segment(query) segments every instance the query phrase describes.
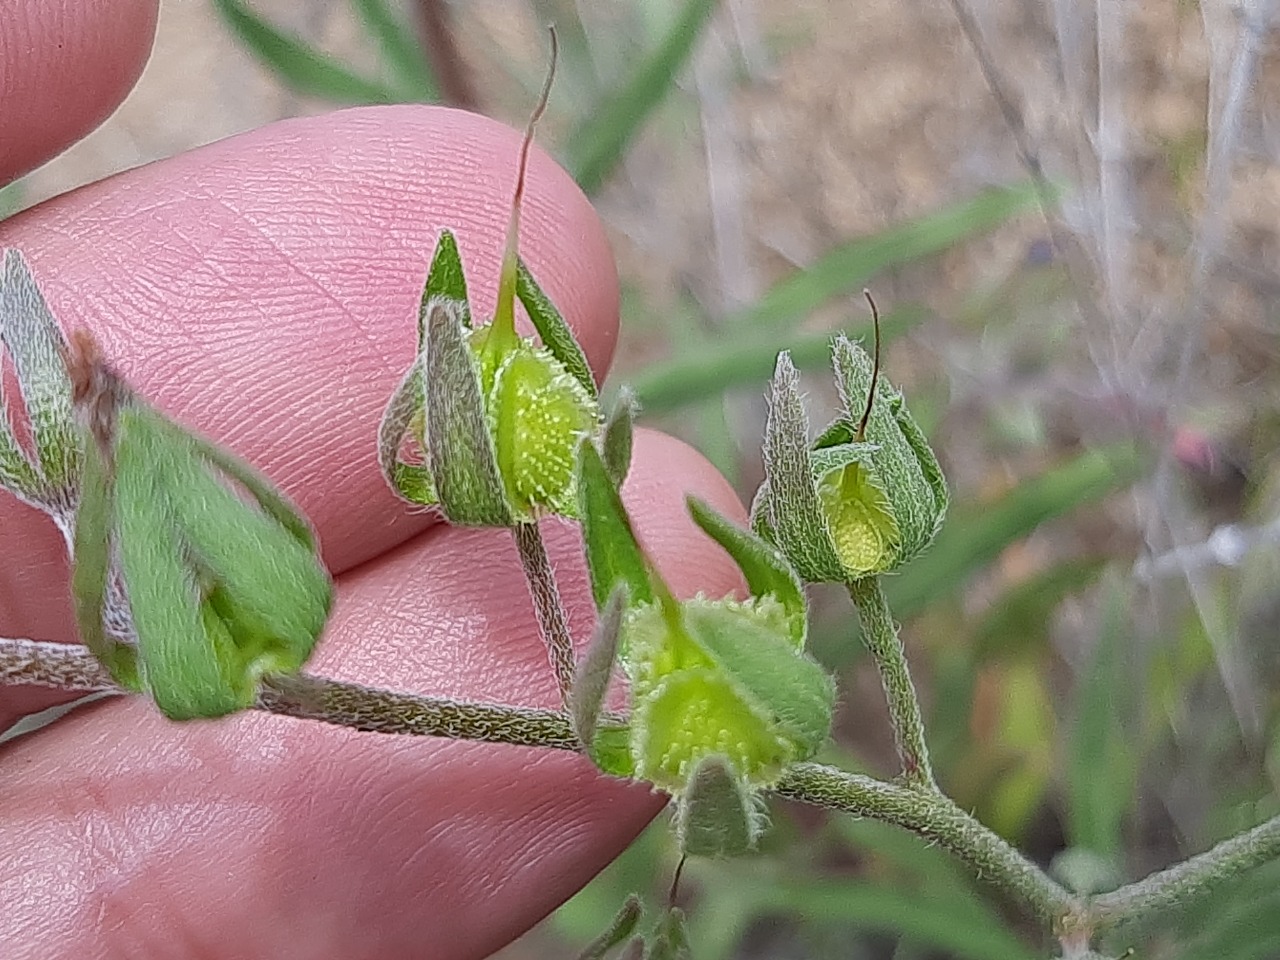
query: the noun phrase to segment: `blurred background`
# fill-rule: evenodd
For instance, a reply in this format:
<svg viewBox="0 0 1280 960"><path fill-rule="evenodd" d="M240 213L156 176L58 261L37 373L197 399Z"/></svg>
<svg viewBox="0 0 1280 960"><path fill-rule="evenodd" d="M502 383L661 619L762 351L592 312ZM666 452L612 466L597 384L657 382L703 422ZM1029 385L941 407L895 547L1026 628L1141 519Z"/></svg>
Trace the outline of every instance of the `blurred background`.
<svg viewBox="0 0 1280 960"><path fill-rule="evenodd" d="M93 179L279 119L359 102L452 102L523 126L546 67L546 23L557 24L562 62L540 139L592 195L610 232L624 284L624 332L613 380L636 387L649 423L682 435L718 464L748 502L759 480L764 385L780 348L805 369L815 429L836 409L826 365L830 333L866 334L865 284L886 311L886 368L932 437L955 490L955 509L936 547L887 584L924 698L939 779L957 801L1076 888L1102 890L1139 877L1280 811L1280 474L1275 453L1280 432L1280 18L1269 0L492 0L166 0L154 56L136 91L108 123L62 157L0 192L4 215ZM775 802L765 856L732 863L690 862L680 889L697 958L1036 958L1047 945L945 855L894 829ZM1144 958L1280 958L1280 863L1169 924L1117 932L1107 949ZM815 654L841 676L842 706L829 759L879 775L893 773L892 744L874 671L862 656L847 596L815 590ZM502 960L569 957L605 926L629 891L663 901L676 860L661 820L578 897L501 955Z"/></svg>

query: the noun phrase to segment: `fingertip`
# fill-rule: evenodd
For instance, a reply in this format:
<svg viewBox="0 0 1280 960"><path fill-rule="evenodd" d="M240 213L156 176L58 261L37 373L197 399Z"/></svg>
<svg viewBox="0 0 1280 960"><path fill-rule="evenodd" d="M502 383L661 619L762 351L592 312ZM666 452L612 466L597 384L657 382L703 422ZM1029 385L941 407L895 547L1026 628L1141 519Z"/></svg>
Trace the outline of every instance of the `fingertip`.
<svg viewBox="0 0 1280 960"><path fill-rule="evenodd" d="M6 183L44 162L87 134L109 116L131 90L146 63L155 34L158 12L158 0L28 0L8 5L0 20L0 163L0 184Z"/></svg>

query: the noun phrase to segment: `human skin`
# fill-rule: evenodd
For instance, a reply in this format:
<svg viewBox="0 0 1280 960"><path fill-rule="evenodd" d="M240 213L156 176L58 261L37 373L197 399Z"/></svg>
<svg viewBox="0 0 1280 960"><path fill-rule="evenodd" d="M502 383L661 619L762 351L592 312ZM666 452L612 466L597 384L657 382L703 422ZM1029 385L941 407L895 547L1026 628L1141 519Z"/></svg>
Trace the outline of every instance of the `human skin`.
<svg viewBox="0 0 1280 960"><path fill-rule="evenodd" d="M338 589L334 616L310 668L318 674L410 691L515 704L554 705L556 693L508 534L448 527L408 511L385 489L374 459L374 433L384 402L413 354L414 310L438 230L456 231L478 316L491 310L520 134L478 116L413 105L345 111L281 123L106 179L0 223L0 246L23 250L63 327L92 329L111 360L151 403L257 464L292 496L316 526ZM559 752L370 734L256 713L214 722L169 724L142 698L114 698L0 747L0 934L6 958L444 958L484 956L537 922L618 853L662 804L647 788L601 778L583 757ZM23 89L23 102L0 96L0 183L52 155L92 128L129 90L148 54L157 9L147 0L37 1L17 5L19 23L0 26L0 90ZM579 336L598 375L607 370L617 335L617 279L602 229L587 200L544 153L534 150L520 240L523 255ZM678 593L720 595L739 586L732 563L686 519L682 496L692 491L739 520L743 510L726 483L696 452L663 435L641 431L625 497L645 546ZM0 635L74 641L63 548L48 519L0 493ZM594 616L574 528L552 521L543 525L577 639L589 637ZM0 726L66 697L52 691L0 687Z"/></svg>

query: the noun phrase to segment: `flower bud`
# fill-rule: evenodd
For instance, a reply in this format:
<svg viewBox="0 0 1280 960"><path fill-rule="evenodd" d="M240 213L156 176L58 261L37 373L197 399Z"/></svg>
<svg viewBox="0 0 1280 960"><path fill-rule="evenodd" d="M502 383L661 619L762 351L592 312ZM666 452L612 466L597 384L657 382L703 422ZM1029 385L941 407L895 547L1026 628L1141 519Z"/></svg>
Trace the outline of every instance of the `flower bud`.
<svg viewBox="0 0 1280 960"><path fill-rule="evenodd" d="M545 512L575 517L574 463L579 440L598 429L600 418L596 388L582 350L564 320L518 256L519 215L532 128L546 101L546 89L523 140L494 316L489 324L473 328L461 261L452 234L443 230L427 279L419 317L417 358L391 397L379 430L379 461L389 486L415 505L438 506L449 520L457 524L506 526L535 520ZM515 300L521 301L542 342L518 336L515 326ZM405 444L418 446L415 457L406 458Z"/></svg>
<svg viewBox="0 0 1280 960"><path fill-rule="evenodd" d="M597 730L593 715L602 701L601 664L617 654L629 681L628 750L618 751L617 728L601 726L598 734L585 733L588 751L605 772L647 780L675 797L678 830L686 853L732 854L752 845L765 824L758 797L791 764L811 757L828 735L834 706L834 684L824 670L804 652L808 609L798 579L778 550L692 498L689 504L694 521L738 562L751 597L677 601L640 549L603 459L590 441L580 449L578 487L583 506L583 533L594 594L604 614L575 691L575 726L580 732ZM627 606L618 628L618 604Z"/></svg>
<svg viewBox="0 0 1280 960"><path fill-rule="evenodd" d="M948 490L935 456L907 408L901 394L877 374L875 364L865 351L842 336L834 342L833 363L845 413L812 444L808 440L808 423L798 391L798 377L787 353L780 354L770 393L770 408L763 451L766 477L752 505L752 526L759 534L780 548L806 582L849 582L896 570L928 547L938 532L948 505Z"/></svg>
<svg viewBox="0 0 1280 960"><path fill-rule="evenodd" d="M117 375L97 358L96 346L83 334L74 339L70 368L74 407L85 432L82 486L74 530L72 587L78 624L83 640L123 686L149 693L170 719L215 717L252 706L264 674L297 671L306 662L328 617L333 592L307 523L264 477L224 451L179 427L139 399Z"/></svg>

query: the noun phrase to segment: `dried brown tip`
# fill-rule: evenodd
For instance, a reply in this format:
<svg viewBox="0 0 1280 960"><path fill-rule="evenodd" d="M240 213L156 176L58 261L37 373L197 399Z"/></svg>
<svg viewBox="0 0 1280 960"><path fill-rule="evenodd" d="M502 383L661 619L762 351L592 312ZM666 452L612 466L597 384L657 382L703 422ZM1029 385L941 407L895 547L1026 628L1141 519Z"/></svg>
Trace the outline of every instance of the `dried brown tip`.
<svg viewBox="0 0 1280 960"><path fill-rule="evenodd" d="M88 329L77 328L70 331L64 359L71 384L73 403L80 404L93 392L99 380L103 365L101 347Z"/></svg>
<svg viewBox="0 0 1280 960"><path fill-rule="evenodd" d="M548 26L550 41L550 59L543 87L538 100L527 124L520 150L516 186L513 201L513 220L517 220L524 192L527 164L536 126L543 115L547 106L558 60L558 40L554 26Z"/></svg>
<svg viewBox="0 0 1280 960"><path fill-rule="evenodd" d="M855 441L862 442L865 438L865 433L873 405L880 369L881 345L880 318L876 303L868 289L864 288L863 294L869 305L872 314L874 337L873 370L865 408L855 436Z"/></svg>

